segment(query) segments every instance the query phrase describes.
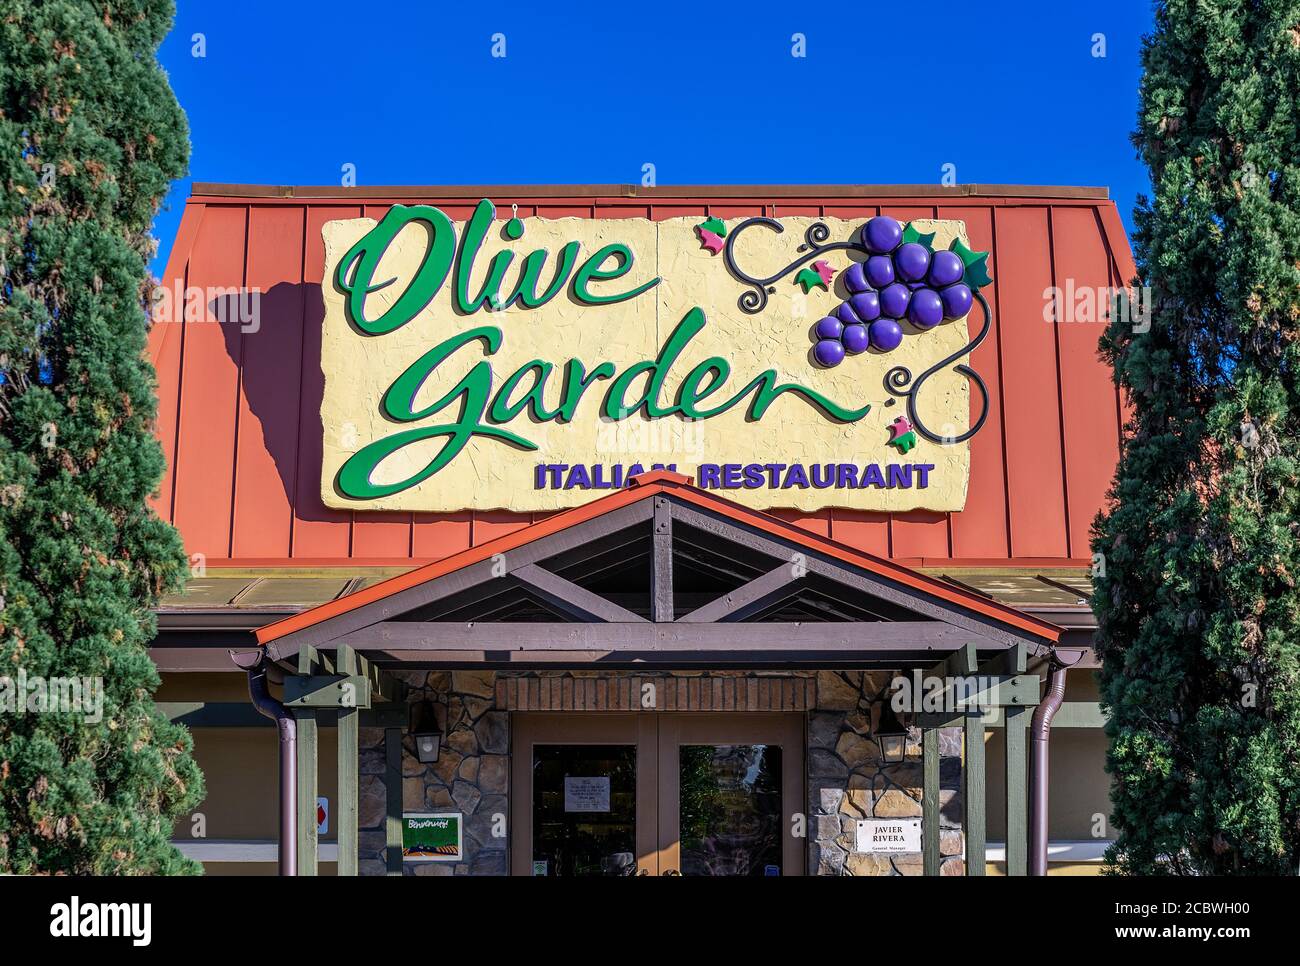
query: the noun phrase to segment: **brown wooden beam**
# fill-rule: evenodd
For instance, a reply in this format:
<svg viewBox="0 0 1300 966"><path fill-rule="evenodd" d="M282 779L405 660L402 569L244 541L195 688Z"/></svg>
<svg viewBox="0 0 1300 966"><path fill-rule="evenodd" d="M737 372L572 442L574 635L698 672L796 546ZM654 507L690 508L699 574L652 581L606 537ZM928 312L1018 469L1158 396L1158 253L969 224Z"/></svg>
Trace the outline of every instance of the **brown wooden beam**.
<svg viewBox="0 0 1300 966"><path fill-rule="evenodd" d="M882 651L933 652L936 660L971 641L982 651L1002 651L1006 645L939 622L885 622L735 623L696 624L636 622L584 623L549 622L493 623L463 622L392 622L380 623L350 635L349 639L358 650L456 651L661 651L715 653L746 651L798 653L809 650L857 652Z"/></svg>
<svg viewBox="0 0 1300 966"><path fill-rule="evenodd" d="M1036 649L1047 651L1049 643L1028 632L1021 632L955 605L931 599L923 593L869 573L863 573L803 548L795 547L724 517L692 506L677 504L673 510L676 523L695 528L713 536L723 543L734 543L778 559L787 559L793 550L804 554L808 573L824 577L845 587L886 600L917 614L964 628L977 635L998 640L1007 645L1025 641Z"/></svg>
<svg viewBox="0 0 1300 966"><path fill-rule="evenodd" d="M573 581L580 581L594 575L606 573L619 564L631 563L636 556L649 554L651 543L651 527L634 526L590 541L581 548L547 560L550 569Z"/></svg>
<svg viewBox="0 0 1300 966"><path fill-rule="evenodd" d="M656 669L689 670L787 670L798 669L907 670L932 664L940 650L919 649L768 651L743 650L727 651L660 651L556 650L541 651L463 650L455 651L387 649L369 652L374 659L412 669L462 670L554 670L573 669L610 671Z"/></svg>
<svg viewBox="0 0 1300 966"><path fill-rule="evenodd" d="M413 586L269 643L266 651L276 661L296 653L301 644L311 644L318 647L336 642L358 630L499 579L500 569L497 561L489 558L433 580ZM599 538L649 520L653 511L650 502L643 500L610 512L605 515L522 545L504 554L507 567L514 568L544 560L569 550L582 547Z"/></svg>
<svg viewBox="0 0 1300 966"><path fill-rule="evenodd" d="M654 497L652 570L651 577L651 611L654 622L672 622L674 618L672 549L672 505L668 497L662 495Z"/></svg>
<svg viewBox="0 0 1300 966"><path fill-rule="evenodd" d="M369 678L359 675L302 675L286 676L284 684L284 706L294 708L369 708L371 704L371 682Z"/></svg>
<svg viewBox="0 0 1300 966"><path fill-rule="evenodd" d="M587 590L534 564L528 564L509 572L514 577L550 604L579 620L605 622L645 623L643 618L611 601Z"/></svg>
<svg viewBox="0 0 1300 966"><path fill-rule="evenodd" d="M783 595L788 596L795 591L799 578L795 577L793 565L786 563L750 581L738 588L678 618L677 623L710 623L740 619L747 613L767 606Z"/></svg>

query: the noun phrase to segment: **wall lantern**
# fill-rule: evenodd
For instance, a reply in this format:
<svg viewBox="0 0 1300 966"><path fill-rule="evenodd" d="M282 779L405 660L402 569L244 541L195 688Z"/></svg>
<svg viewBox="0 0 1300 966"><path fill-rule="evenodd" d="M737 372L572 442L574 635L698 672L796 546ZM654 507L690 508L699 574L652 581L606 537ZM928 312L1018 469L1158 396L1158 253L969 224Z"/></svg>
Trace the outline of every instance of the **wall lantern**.
<svg viewBox="0 0 1300 966"><path fill-rule="evenodd" d="M890 699L885 699L882 704L879 722L874 730L874 734L884 761L891 764L902 762L905 756L908 730L895 714Z"/></svg>
<svg viewBox="0 0 1300 966"><path fill-rule="evenodd" d="M442 735L436 723L434 704L426 699L412 705L409 720L409 731L414 740L417 757L421 763L437 763Z"/></svg>

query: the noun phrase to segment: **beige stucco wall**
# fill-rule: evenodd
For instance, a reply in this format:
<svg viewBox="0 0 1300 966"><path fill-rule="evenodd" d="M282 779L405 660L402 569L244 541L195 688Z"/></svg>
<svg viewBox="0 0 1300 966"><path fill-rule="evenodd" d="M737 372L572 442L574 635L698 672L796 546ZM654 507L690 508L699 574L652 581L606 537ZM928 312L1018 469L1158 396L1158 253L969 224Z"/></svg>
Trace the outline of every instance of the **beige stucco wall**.
<svg viewBox="0 0 1300 966"><path fill-rule="evenodd" d="M278 835L278 743L276 729L268 722L265 727L191 728L196 760L204 774L207 796L193 812L181 817L173 828L174 841L217 840L273 841ZM213 702L248 702L247 679L243 674L166 674L154 700L161 702L204 701ZM319 755L318 768L319 794L335 802L337 789L336 734L332 728L318 729ZM251 873L274 874L276 865L269 863L207 863L207 870L232 875L232 866L248 867ZM333 874L333 862L322 864L323 874ZM333 824L323 841L335 841Z"/></svg>
<svg viewBox="0 0 1300 966"><path fill-rule="evenodd" d="M194 839L195 816L203 815L207 838L268 840L276 837L278 829L278 744L275 727L193 728L195 757L205 776L207 796L198 808L176 824L176 839ZM335 731L329 728L320 728L319 734L319 794L329 798L332 805L336 800L337 776ZM335 837L332 827L324 839L332 841Z"/></svg>

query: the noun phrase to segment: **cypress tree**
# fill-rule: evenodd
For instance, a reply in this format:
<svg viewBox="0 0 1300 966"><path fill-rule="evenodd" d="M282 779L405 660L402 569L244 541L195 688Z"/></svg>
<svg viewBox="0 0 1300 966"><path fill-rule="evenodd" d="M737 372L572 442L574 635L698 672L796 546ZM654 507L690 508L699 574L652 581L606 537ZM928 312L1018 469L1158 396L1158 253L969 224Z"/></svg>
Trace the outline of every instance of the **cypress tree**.
<svg viewBox="0 0 1300 966"><path fill-rule="evenodd" d="M1152 195L1140 199L1134 218L1139 281L1154 297L1149 332L1116 312L1102 345L1133 408L1108 511L1096 523L1093 545L1103 700L1110 713L1108 760L1117 840L1108 854L1120 873L1295 874L1300 856L1300 313L1300 0L1164 0L1155 4L1155 28L1145 42L1136 147L1151 171Z"/></svg>
<svg viewBox="0 0 1300 966"><path fill-rule="evenodd" d="M202 799L203 786L187 732L164 719L151 703L159 678L145 650L156 629L151 610L160 594L181 585L186 562L177 533L146 507L163 471L163 454L150 429L156 408L154 375L145 357L150 226L170 181L184 174L189 148L186 122L155 55L175 13L170 0L6 0L0 20L0 549L0 700L7 682L10 707L0 704L0 873L158 874L198 871L168 841L176 818ZM102 715L57 704L44 711L40 693L19 686L73 679L102 680Z"/></svg>

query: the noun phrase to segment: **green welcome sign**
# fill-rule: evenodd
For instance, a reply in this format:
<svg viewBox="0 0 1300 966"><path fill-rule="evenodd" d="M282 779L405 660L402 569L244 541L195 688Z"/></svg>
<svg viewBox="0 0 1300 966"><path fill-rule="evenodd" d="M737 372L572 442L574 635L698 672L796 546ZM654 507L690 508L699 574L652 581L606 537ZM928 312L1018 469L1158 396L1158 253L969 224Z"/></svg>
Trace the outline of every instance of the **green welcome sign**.
<svg viewBox="0 0 1300 966"><path fill-rule="evenodd" d="M459 861L463 860L462 817L461 813L404 813L402 819L402 849L403 861L412 862Z"/></svg>

